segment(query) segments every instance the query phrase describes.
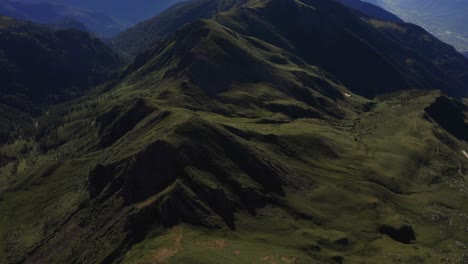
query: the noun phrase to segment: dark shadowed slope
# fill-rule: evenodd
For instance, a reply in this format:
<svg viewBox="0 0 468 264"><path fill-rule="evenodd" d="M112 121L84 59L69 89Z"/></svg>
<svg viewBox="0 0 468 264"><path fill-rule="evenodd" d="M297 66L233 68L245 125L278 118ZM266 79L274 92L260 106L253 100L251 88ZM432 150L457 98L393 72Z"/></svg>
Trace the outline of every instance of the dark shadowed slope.
<svg viewBox="0 0 468 264"><path fill-rule="evenodd" d="M352 90L362 95L370 97L383 92L389 92L407 88L440 89L454 96L464 96L468 94L467 85L468 61L451 47L438 40L419 27L409 24L400 24L368 18L361 18L355 15L348 9L333 1L323 1L305 0L303 6L297 5L290 1L259 1L250 8L241 8L216 17L220 23L243 34L261 39L292 52L310 64L318 66L333 74ZM291 19L281 19L285 11L291 14Z"/></svg>
<svg viewBox="0 0 468 264"><path fill-rule="evenodd" d="M98 39L84 32L73 30L65 30L53 31L47 28L28 22L16 20L6 17L0 17L0 77L2 81L0 88L0 103L5 107L9 107L28 114L37 115L41 112L41 105L60 102L82 95L87 89L106 80L112 70L119 66L120 60L113 52ZM2 140L9 135L6 131L6 135L2 133ZM2 126L8 130L8 126Z"/></svg>
<svg viewBox="0 0 468 264"><path fill-rule="evenodd" d="M29 22L18 21L7 17L1 17L0 24L0 41L2 76L2 86L1 91L3 95L17 93L38 101L51 96L58 98L67 96L75 91L79 93L81 89L98 84L106 79L110 71L118 65L119 60L110 49L98 39L87 33L75 30L52 31L48 29ZM66 90L67 87L74 90Z"/></svg>

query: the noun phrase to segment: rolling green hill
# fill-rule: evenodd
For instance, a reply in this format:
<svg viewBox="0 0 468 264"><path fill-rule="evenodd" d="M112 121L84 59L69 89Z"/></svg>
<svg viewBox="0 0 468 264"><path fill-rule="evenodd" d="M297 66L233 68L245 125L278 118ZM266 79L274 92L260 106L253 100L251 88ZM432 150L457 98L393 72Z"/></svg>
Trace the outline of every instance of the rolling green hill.
<svg viewBox="0 0 468 264"><path fill-rule="evenodd" d="M466 262L468 258L467 155L468 107L466 99L466 60L452 48L437 40L419 27L383 21L360 15L337 2L325 0L252 0L215 16L183 26L142 53L115 77L80 98L50 106L38 120L37 133L30 137L22 137L1 146L0 179L0 262L14 263L412 263Z"/></svg>

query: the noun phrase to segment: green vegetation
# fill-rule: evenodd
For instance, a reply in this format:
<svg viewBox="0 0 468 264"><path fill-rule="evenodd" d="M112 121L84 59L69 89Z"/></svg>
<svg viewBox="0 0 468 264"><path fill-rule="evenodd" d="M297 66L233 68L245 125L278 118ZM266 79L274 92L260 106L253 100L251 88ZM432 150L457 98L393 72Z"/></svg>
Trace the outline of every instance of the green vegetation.
<svg viewBox="0 0 468 264"><path fill-rule="evenodd" d="M79 98L49 106L39 117L30 136L15 137L1 146L0 181L0 262L21 263L310 263L465 263L468 258L467 156L468 144L464 138L468 123L466 99L452 99L438 91L409 89L425 84L436 85L428 75L463 73L467 69L454 53L436 41L417 51L420 32L402 23L403 33L389 22L362 19L340 5L329 1L262 0L249 2L244 6L186 26L140 55L117 77ZM461 76L458 85L445 91L463 95ZM436 83L448 88L453 82L442 77ZM384 51L393 51L394 61L382 55ZM403 38L413 39L404 48L394 43L407 43ZM431 51L434 55L436 62L425 59ZM316 19L333 23L319 26ZM279 20L280 15L291 17L290 21ZM341 54L336 49L349 45ZM411 63L402 60L412 55ZM349 33L351 28L361 39ZM347 42L335 44L341 37ZM455 118L443 119L446 113ZM446 73L446 65L454 66Z"/></svg>
<svg viewBox="0 0 468 264"><path fill-rule="evenodd" d="M198 0L194 1L184 1L169 8L157 16L142 22L120 33L112 39L112 46L123 53L126 56L131 58L145 51L158 41L172 34L181 27L188 23L192 23L200 19L207 19L212 17L221 12L229 10L236 6L240 6L246 2L246 0Z"/></svg>

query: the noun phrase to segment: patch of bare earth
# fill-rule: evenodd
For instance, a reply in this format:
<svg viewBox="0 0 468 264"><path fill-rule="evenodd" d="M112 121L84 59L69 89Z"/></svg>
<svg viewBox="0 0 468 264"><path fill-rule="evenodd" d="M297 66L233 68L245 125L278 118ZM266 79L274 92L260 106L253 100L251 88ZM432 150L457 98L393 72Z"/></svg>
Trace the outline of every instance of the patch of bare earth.
<svg viewBox="0 0 468 264"><path fill-rule="evenodd" d="M174 243L172 247L168 248L163 248L155 250L150 251L150 259L143 262L145 264L158 264L167 263L168 260L173 256L183 249L182 247L183 231L183 227L174 227L170 232L174 232L178 235L174 238Z"/></svg>
<svg viewBox="0 0 468 264"><path fill-rule="evenodd" d="M265 263L274 264L295 264L299 263L299 258L298 258L294 256L270 256L266 255L268 256L264 256L260 259Z"/></svg>
<svg viewBox="0 0 468 264"><path fill-rule="evenodd" d="M210 249L223 249L229 246L230 244L230 242L226 240L222 239L217 239L219 240L209 241L197 242L197 244Z"/></svg>

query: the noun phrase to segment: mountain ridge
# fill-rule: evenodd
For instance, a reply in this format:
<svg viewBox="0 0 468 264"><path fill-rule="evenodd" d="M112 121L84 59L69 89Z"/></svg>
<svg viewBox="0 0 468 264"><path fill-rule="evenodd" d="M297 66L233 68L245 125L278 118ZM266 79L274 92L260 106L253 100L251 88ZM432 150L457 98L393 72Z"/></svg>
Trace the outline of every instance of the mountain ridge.
<svg viewBox="0 0 468 264"><path fill-rule="evenodd" d="M383 89L399 86L404 87L437 88L453 95L459 93L453 87L458 87L461 96L466 96L466 74L468 63L462 56L451 47L437 40L421 28L409 24L392 26L391 22L381 23L371 19L366 23L355 19L347 9L341 8L334 2L330 2L321 9L330 12L340 10L340 14L329 18L328 24L323 26L338 24L349 23L350 30L366 42L357 39L342 28L330 26L328 35L323 34L323 28L315 27L306 28L304 23L300 22L299 18L310 21L312 25L319 25L320 15L310 11L307 18L297 8L287 5L292 2L270 1L263 1L270 5L266 8L257 8L261 13L263 9L263 20L249 21L238 27L239 23L229 21L229 16L220 15L216 18L221 24L226 25L243 34L250 35L246 30L247 23L260 23L259 27L261 31L254 32L254 36L297 54L310 64L319 66L335 75L351 89L356 89L359 85L363 90L357 92L365 96L372 96L372 89L379 85ZM439 63L445 68L450 68L449 64L453 64L461 72L453 72L453 76L459 80L454 82L445 74L450 74L444 70L440 71L437 77L426 75L426 68L432 68L434 74L437 70ZM373 78L365 78L361 73L377 71L377 67L388 67L385 76L378 77L375 81L389 79L377 85L370 84ZM276 19L283 8L297 14L297 19L281 23ZM428 48L420 49L427 43L423 41L409 41L406 37L413 38L427 35L428 42L432 42ZM414 64L410 66L407 62L408 58L401 58L402 53L405 56L418 58L423 65ZM248 9L237 9L238 16L248 20L251 13L247 13ZM366 59L371 57L380 59L381 63L365 65ZM313 10L315 1L302 1L307 6L302 10ZM405 72L418 72L414 77L405 76ZM359 48L367 45L372 48L362 49L364 53L360 53ZM315 36L322 36L321 41L313 41ZM388 55L400 49L398 56ZM343 42L335 42L336 38L347 39ZM444 56L441 60L436 62L435 57ZM361 61L358 65L350 66L356 61ZM364 77L367 83L359 83ZM446 85L439 81L445 78ZM445 50L438 55L439 48ZM310 44L314 44L316 48L310 48ZM451 54L452 58L448 58L445 54ZM398 80L401 84L391 84ZM334 59L342 61L335 64ZM426 83L431 79L434 84ZM424 80L422 84L415 83ZM369 59L368 63L375 63ZM328 55L323 51L329 51ZM398 29L405 27L402 31ZM294 28L299 30L288 30ZM270 21L275 21L272 25ZM388 77L393 73L393 77ZM435 46L439 47L433 50Z"/></svg>
<svg viewBox="0 0 468 264"><path fill-rule="evenodd" d="M228 10L236 6L239 6L246 2L246 0L197 0L178 3L156 16L140 23L133 27L122 32L112 39L112 46L130 56L134 56L146 50L159 40L170 35L176 30L185 24L194 22L200 19L205 19L210 18L218 13Z"/></svg>
<svg viewBox="0 0 468 264"><path fill-rule="evenodd" d="M437 40L421 28L407 24L387 22L380 22L376 19L365 18L375 30L365 29L369 32L375 31L370 35L360 37L368 41L375 41L364 45L369 45L370 49L364 49L368 52L375 49L374 45L383 48L373 55L364 55L355 51L343 52L350 48L348 44L338 49L329 56L338 58L340 56L350 63L360 60L359 58L351 59L351 55L362 56L375 56L380 58L381 63L377 65L368 65L366 71L374 71L385 72L375 68L387 64L389 76L381 76L380 78L388 78L388 82L382 82L384 87L393 85L390 83L400 79L400 83L393 86L403 86L415 88L438 89L444 90L452 95L462 96L465 92L467 61L450 47ZM195 20L201 17L193 17L190 12L198 13L198 7L203 9L201 18L207 18L226 9L218 9L216 0L201 0L192 2L182 3L177 5L158 16L124 32L112 40L113 46L130 56L150 46L185 23ZM347 77L348 84L355 87L361 86L358 73L354 76L351 65L337 69L335 62L328 62L323 53L314 55L320 60L308 63L316 64L335 75L338 71L351 76ZM367 96L373 96L371 90L379 85L363 84L361 94L367 91ZM307 51L308 47L304 47L302 52L312 53L316 50L327 50L326 46L320 47L316 44ZM440 69L464 69L460 72L450 72ZM411 62L415 56L423 64L415 64ZM273 43L285 37L276 35L277 40L267 39ZM358 26L360 22L354 21L354 26L357 30L364 25ZM330 42L330 51L333 46L339 45L339 42ZM335 35L342 37L348 34L343 32ZM398 55L386 55L392 52L400 53ZM337 5L331 3L330 8L337 8ZM357 79L354 84L349 83L353 78ZM336 19L329 24L342 22ZM418 73L410 77L404 76L412 73ZM322 63L333 64L325 67ZM298 38L298 42L307 43ZM233 7L230 2L226 7ZM351 17L349 13L343 17ZM425 41L417 41L421 37ZM450 58L445 54L451 54ZM433 47L428 49L424 46ZM406 58L401 57L404 53ZM332 72L330 67L335 68ZM340 51L342 55L337 55ZM369 82L373 78L368 78ZM433 48L437 45L437 49Z"/></svg>
<svg viewBox="0 0 468 264"><path fill-rule="evenodd" d="M468 217L466 176L468 165L465 154L468 144L463 138L468 116L466 99L453 99L434 89L440 82L444 88L463 80L466 60L452 48L436 40L419 27L374 19L327 0L250 0L243 6L185 25L153 45L107 82L79 98L49 107L37 120L36 134L19 138L0 147L0 211L7 212L0 217L0 260L9 263L73 262L80 263L129 263L164 262L185 263L256 262L295 263L428 262L442 259L453 262L466 261ZM457 85L451 92L464 91L465 87Z"/></svg>
<svg viewBox="0 0 468 264"><path fill-rule="evenodd" d="M131 1L121 0L112 1L112 4L108 1L80 0L55 0L54 2L58 4L90 10L101 13L105 13L106 15L114 17L126 23L134 24L144 19L146 19L156 15L168 7L181 1L181 0L148 1L142 0ZM20 2L32 4L43 2L43 0L17 0Z"/></svg>

